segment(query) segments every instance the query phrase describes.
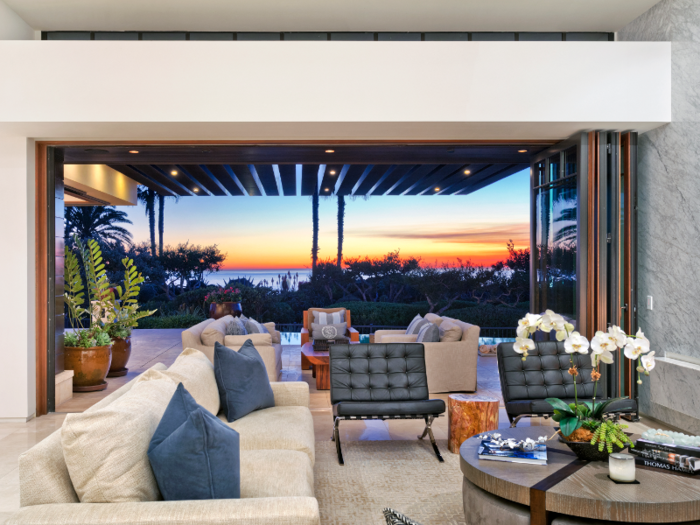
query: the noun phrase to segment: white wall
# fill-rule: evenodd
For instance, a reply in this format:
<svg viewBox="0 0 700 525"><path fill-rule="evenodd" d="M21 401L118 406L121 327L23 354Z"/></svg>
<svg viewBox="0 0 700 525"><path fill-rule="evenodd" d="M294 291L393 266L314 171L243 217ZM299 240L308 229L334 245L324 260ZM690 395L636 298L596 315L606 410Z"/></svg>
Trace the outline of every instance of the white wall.
<svg viewBox="0 0 700 525"><path fill-rule="evenodd" d="M32 416L36 409L35 396L36 392L35 371L35 273L34 218L35 208L34 141L23 138L0 138L0 179L3 189L0 195L0 246L3 246L0 268L2 275L0 299L0 333L4 334L5 343L0 348L0 419L26 419Z"/></svg>
<svg viewBox="0 0 700 525"><path fill-rule="evenodd" d="M0 40L32 40L35 36L35 31L2 0L0 0Z"/></svg>
<svg viewBox="0 0 700 525"><path fill-rule="evenodd" d="M507 42L86 42L35 41L31 42L0 42L0 67L5 79L0 85L0 132L33 136L92 138L246 138L250 139L337 138L438 139L561 138L583 129L602 127L645 131L671 120L670 45L665 43Z"/></svg>

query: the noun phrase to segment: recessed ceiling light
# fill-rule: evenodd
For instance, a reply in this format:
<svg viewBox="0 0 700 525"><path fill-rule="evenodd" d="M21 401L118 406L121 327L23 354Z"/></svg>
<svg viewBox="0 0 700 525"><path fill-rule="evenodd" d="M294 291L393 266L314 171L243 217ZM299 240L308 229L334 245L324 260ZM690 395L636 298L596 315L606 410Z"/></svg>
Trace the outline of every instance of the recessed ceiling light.
<svg viewBox="0 0 700 525"><path fill-rule="evenodd" d="M336 151L332 149L328 149L324 151L327 153L333 153Z"/></svg>
<svg viewBox="0 0 700 525"><path fill-rule="evenodd" d="M328 192L329 190L329 188L325 188L325 191Z"/></svg>
<svg viewBox="0 0 700 525"><path fill-rule="evenodd" d="M172 170L171 173L171 175L176 176L178 172L176 170Z"/></svg>
<svg viewBox="0 0 700 525"><path fill-rule="evenodd" d="M335 170L331 170L329 173L331 174L329 175L335 175L336 173L336 171Z"/></svg>
<svg viewBox="0 0 700 525"><path fill-rule="evenodd" d="M518 150L518 153L525 153L528 151L525 149L520 149L522 150Z"/></svg>
<svg viewBox="0 0 700 525"><path fill-rule="evenodd" d="M469 170L465 170L464 173L466 175L468 175L472 172Z"/></svg>
<svg viewBox="0 0 700 525"><path fill-rule="evenodd" d="M438 188L437 186L435 189L436 192L440 190L439 186Z"/></svg>
<svg viewBox="0 0 700 525"><path fill-rule="evenodd" d="M194 188L194 192L199 192L199 189L198 188Z"/></svg>
<svg viewBox="0 0 700 525"><path fill-rule="evenodd" d="M140 152L137 150L130 150L129 153L133 154L137 154Z"/></svg>

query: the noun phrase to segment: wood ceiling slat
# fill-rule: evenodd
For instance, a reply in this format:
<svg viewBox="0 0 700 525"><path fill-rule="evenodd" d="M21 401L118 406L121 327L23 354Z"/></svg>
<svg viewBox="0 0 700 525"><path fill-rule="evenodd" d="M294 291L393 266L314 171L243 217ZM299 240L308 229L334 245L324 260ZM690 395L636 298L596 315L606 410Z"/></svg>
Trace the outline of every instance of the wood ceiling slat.
<svg viewBox="0 0 700 525"><path fill-rule="evenodd" d="M152 179L167 187L176 194L182 196L189 196L193 195L192 190L178 181L177 178L167 174L161 170L158 166L143 165L139 165L134 167Z"/></svg>
<svg viewBox="0 0 700 525"><path fill-rule="evenodd" d="M463 171L458 172L447 180L443 182L441 190L438 194L454 194L465 188L477 183L509 165L497 164L487 164L485 165L471 165L468 169L472 172L468 175L464 175Z"/></svg>
<svg viewBox="0 0 700 525"><path fill-rule="evenodd" d="M278 164L283 191L285 196L297 196L296 179L296 165L292 164Z"/></svg>
<svg viewBox="0 0 700 525"><path fill-rule="evenodd" d="M225 196L226 194L225 190L213 181L209 176L199 165L185 164L180 166L182 170L186 171L188 173L203 186L207 189L208 192L215 196Z"/></svg>
<svg viewBox="0 0 700 525"><path fill-rule="evenodd" d="M374 195L383 195L398 182L415 170L419 166L413 165L396 165L392 171L385 173L384 180L382 180L372 189L371 194Z"/></svg>
<svg viewBox="0 0 700 525"><path fill-rule="evenodd" d="M316 190L317 190L319 165L313 164L304 164L302 167L302 183L301 194L305 196L313 195Z"/></svg>
<svg viewBox="0 0 700 525"><path fill-rule="evenodd" d="M121 173L137 182L139 184L146 186L160 195L169 196L175 196L176 194L164 186L156 182L139 171L128 165L124 165L110 164L109 167Z"/></svg>
<svg viewBox="0 0 700 525"><path fill-rule="evenodd" d="M366 195L372 188L388 170L393 169L393 165L374 165L371 170L360 184L353 194L361 196Z"/></svg>
<svg viewBox="0 0 700 525"><path fill-rule="evenodd" d="M262 195L256 182L247 165L243 164L238 164L234 165L230 165L230 167L250 197L251 196L260 196Z"/></svg>
<svg viewBox="0 0 700 525"><path fill-rule="evenodd" d="M231 196L241 196L245 194L243 192L240 188L233 180L230 175L222 165L207 165L206 167L214 178L222 185Z"/></svg>
<svg viewBox="0 0 700 525"><path fill-rule="evenodd" d="M400 195L419 180L432 172L441 166L438 164L426 164L424 165L419 165L412 171L404 175L390 187L384 192L389 195Z"/></svg>
<svg viewBox="0 0 700 525"><path fill-rule="evenodd" d="M258 174L258 176L267 196L278 196L279 194L276 180L272 165L268 164L255 164L255 169Z"/></svg>
<svg viewBox="0 0 700 525"><path fill-rule="evenodd" d="M157 168L164 173L171 173L176 170L178 174L174 177L178 180L178 182L193 192L192 195L201 196L208 196L210 193L207 188L188 172L181 167L183 166L172 164L165 164L163 165L158 165Z"/></svg>
<svg viewBox="0 0 700 525"><path fill-rule="evenodd" d="M321 187L322 194L333 194L335 190L336 183L344 167L342 164L330 164L326 166L324 175L322 180ZM325 191L325 188L329 188L328 192ZM332 176L331 171L336 172Z"/></svg>
<svg viewBox="0 0 700 525"><path fill-rule="evenodd" d="M432 172L427 176L413 184L408 190L403 193L405 195L418 195L428 188L433 187L439 187L439 184L445 179L454 174L458 170L463 169L464 165L458 164L450 164L441 167Z"/></svg>
<svg viewBox="0 0 700 525"><path fill-rule="evenodd" d="M467 195L508 177L516 173L520 172L523 168L521 164L515 164L504 168L479 182L465 188L454 194L463 195Z"/></svg>
<svg viewBox="0 0 700 525"><path fill-rule="evenodd" d="M350 195L355 185L360 178L364 172L369 166L355 164L350 166L345 175L339 189L336 192L336 194L341 195Z"/></svg>

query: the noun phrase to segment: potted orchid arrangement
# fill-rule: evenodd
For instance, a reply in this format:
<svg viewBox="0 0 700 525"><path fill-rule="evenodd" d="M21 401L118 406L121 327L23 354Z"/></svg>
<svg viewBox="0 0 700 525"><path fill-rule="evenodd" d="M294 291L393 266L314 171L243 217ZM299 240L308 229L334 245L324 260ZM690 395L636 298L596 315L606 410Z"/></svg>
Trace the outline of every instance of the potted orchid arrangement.
<svg viewBox="0 0 700 525"><path fill-rule="evenodd" d="M242 314L241 301L241 290L232 286L227 288L219 287L209 293L205 297L205 305L209 305L209 318L218 319L225 316L230 315L238 317Z"/></svg>
<svg viewBox="0 0 700 525"><path fill-rule="evenodd" d="M597 331L591 341L576 331L574 326L562 316L548 309L544 315L528 314L519 321L514 351L523 356L521 360L526 361L529 352L535 349L535 343L531 337L538 331L549 333L554 332L556 340L564 343L565 352L569 355L571 365L568 372L573 377L574 391L574 403L569 404L557 398L546 398L554 410L553 420L560 424L560 432L565 443L578 455L587 459L606 459L599 456L612 453L614 449L621 450L627 445L633 446L624 431L627 426L613 421L606 417L605 410L610 404L625 398L618 398L596 402L598 383L602 375L600 371L601 364L613 364L615 352L622 349L627 358L637 361L637 384L643 383L640 374L648 375L655 365L654 358L655 352L650 352L650 344L641 329L634 335L627 335L619 326L611 326L607 332ZM593 397L591 401L579 402L577 380L579 372L574 359L575 354L590 354L592 367L591 376L594 383Z"/></svg>

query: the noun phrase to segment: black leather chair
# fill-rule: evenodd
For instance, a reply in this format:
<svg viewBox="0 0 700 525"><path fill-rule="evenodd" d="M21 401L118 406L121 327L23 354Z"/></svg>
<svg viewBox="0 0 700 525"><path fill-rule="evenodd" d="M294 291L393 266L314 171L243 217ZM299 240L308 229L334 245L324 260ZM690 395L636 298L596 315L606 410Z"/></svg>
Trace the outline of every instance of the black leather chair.
<svg viewBox="0 0 700 525"><path fill-rule="evenodd" d="M389 343L385 344L337 344L330 347L330 367L331 401L333 406L334 428L333 438L336 444L339 463L344 465L339 434L339 424L340 420L391 419L424 419L426 424L423 434L418 439L429 435L434 451L440 463L444 461L436 444L431 426L434 419L445 413L445 402L439 399L429 399L423 343Z"/></svg>
<svg viewBox="0 0 700 525"><path fill-rule="evenodd" d="M512 343L499 343L497 350L497 357L502 393L507 414L513 428L522 417L549 417L553 415L553 408L545 399L551 397L559 398L568 403L574 402L574 379L568 372L570 366L570 356L565 351L563 342L548 341L535 343L536 348L530 351L526 361L522 361L522 355L515 352ZM579 373L576 377L576 385L579 401L592 401L594 386L591 376L592 366L590 355L574 354L574 361ZM614 413L618 416L622 413L637 413L637 405L633 399L625 399L612 403L607 408L606 413ZM598 387L596 402L606 400L600 391L605 389L602 379Z"/></svg>

